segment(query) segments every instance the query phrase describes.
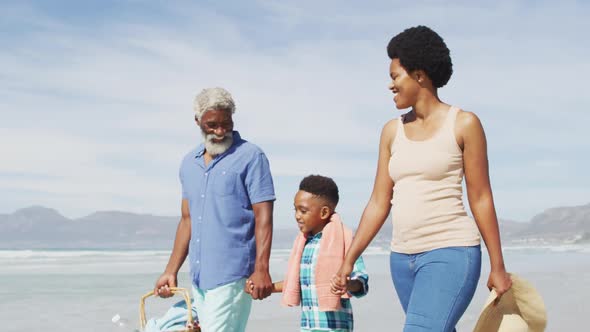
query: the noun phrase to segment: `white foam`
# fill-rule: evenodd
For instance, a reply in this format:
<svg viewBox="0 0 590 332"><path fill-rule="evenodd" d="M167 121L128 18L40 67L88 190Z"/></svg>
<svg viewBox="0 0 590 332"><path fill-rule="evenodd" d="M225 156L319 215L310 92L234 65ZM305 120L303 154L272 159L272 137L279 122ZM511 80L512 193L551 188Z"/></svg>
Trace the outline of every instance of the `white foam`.
<svg viewBox="0 0 590 332"><path fill-rule="evenodd" d="M369 247L363 252L363 256L385 255L389 255L391 251L389 250L391 249L380 247Z"/></svg>
<svg viewBox="0 0 590 332"><path fill-rule="evenodd" d="M118 251L105 250L0 250L0 259L43 259L91 257L119 257L123 256L130 257L141 257L166 256L170 255L170 251L166 250L158 251L127 250L129 251L117 250Z"/></svg>
<svg viewBox="0 0 590 332"><path fill-rule="evenodd" d="M529 245L509 246L505 246L502 248L506 251L540 251L563 252L577 252L590 253L590 244L560 244L558 245Z"/></svg>

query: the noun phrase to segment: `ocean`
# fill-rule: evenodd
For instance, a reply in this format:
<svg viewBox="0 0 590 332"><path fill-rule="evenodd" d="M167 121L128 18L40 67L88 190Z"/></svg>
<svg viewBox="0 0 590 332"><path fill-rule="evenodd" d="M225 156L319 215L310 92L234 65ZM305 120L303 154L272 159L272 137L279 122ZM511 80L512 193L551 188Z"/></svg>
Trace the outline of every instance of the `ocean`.
<svg viewBox="0 0 590 332"><path fill-rule="evenodd" d="M59 250L0 250L0 331L131 331L138 326L138 308L140 296L151 290L167 261L170 251ZM530 281L539 291L544 299L548 314L548 331L584 331L584 326L588 326L590 305L590 246L550 246L546 247L505 247L505 259L508 270ZM370 277L370 292L365 298L353 299L356 331L374 331L378 330L401 331L404 315L395 293L389 274L389 259L388 252L379 248L369 248L364 257ZM299 308L284 308L279 305L279 295L275 294L266 300L254 302L248 330L253 332L268 331L298 331ZM458 331L471 331L488 294L485 284L489 270L487 255L484 250L482 273L478 290L469 308L457 327ZM280 280L285 269L289 250L274 250L271 259L271 274L274 280ZM148 317L160 315L177 299L163 299L149 298L146 304ZM130 321L130 326L124 329L115 325L110 320L116 313ZM183 267L179 275L180 287L190 287L187 268Z"/></svg>

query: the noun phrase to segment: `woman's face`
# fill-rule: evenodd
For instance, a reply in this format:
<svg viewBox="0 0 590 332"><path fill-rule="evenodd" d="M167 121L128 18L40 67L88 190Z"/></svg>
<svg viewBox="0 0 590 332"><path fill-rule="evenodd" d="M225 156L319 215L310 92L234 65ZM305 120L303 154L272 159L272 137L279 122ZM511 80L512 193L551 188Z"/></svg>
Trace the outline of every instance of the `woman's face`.
<svg viewBox="0 0 590 332"><path fill-rule="evenodd" d="M415 106L420 86L414 77L406 71L404 67L400 63L399 59L395 58L391 60L390 69L390 76L392 80L388 88L394 93L394 100L397 109L404 109Z"/></svg>

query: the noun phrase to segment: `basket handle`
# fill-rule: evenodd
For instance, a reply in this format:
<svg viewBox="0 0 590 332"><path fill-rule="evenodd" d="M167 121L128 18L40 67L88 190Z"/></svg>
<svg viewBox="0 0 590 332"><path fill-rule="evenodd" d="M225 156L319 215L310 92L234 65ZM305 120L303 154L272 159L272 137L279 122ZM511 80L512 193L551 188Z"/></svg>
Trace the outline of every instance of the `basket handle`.
<svg viewBox="0 0 590 332"><path fill-rule="evenodd" d="M184 288L171 287L170 290L173 294L182 294L187 305L187 313L188 323L192 323L193 319L192 314L192 306L190 296L187 290ZM141 297L139 311L140 317L140 321L141 331L145 328L146 323L145 310L145 299L151 296L155 295L154 291L150 291Z"/></svg>

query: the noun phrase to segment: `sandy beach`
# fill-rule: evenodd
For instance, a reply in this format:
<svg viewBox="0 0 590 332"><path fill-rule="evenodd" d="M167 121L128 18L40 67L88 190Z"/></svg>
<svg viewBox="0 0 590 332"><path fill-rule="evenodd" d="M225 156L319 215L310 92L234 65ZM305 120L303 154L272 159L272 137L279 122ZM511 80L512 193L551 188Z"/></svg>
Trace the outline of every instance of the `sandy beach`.
<svg viewBox="0 0 590 332"><path fill-rule="evenodd" d="M590 310L590 305L585 299L590 293L590 287L586 281L590 279L590 251L558 249L519 249L515 250L508 248L505 253L508 269L532 282L544 298L549 318L546 331L583 331L588 321L587 314ZM403 327L404 315L394 290L389 271L389 256L385 254L364 256L370 275L370 291L366 297L352 300L355 317L355 331L375 331L380 330L401 331ZM278 296L254 306L248 331L298 331L298 308L280 308ZM482 307L488 295L486 284L490 266L484 253L482 276L473 301L457 327L457 331L472 331Z"/></svg>
<svg viewBox="0 0 590 332"><path fill-rule="evenodd" d="M139 297L150 289L166 262L169 252L162 251L0 251L0 319L3 323L2 331L9 332L26 331L125 331L114 326L110 321L112 316L117 313L130 321L132 326L127 331L132 331L138 324L137 312ZM506 249L505 253L508 269L529 280L538 288L545 300L549 318L547 331L581 331L588 321L587 314L590 310L590 304L585 300L590 294L590 247L555 247L531 249L523 248ZM383 251L376 251L364 257L370 276L370 292L365 298L353 299L356 331L373 331L377 330L400 331L403 324L403 313L390 280L387 253ZM266 300L255 302L247 330L251 332L272 331L298 331L299 309L280 307L278 294ZM485 283L489 269L485 258L479 287L470 307L457 327L459 331L471 331L487 295ZM287 259L285 251L274 251L271 261L271 272L274 279L281 278ZM147 304L148 317L162 313L174 300L150 299ZM188 273L184 267L180 276L180 286L188 286Z"/></svg>

